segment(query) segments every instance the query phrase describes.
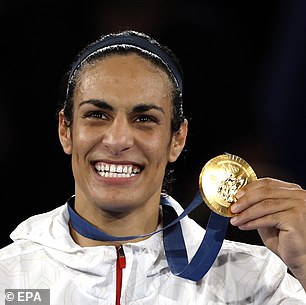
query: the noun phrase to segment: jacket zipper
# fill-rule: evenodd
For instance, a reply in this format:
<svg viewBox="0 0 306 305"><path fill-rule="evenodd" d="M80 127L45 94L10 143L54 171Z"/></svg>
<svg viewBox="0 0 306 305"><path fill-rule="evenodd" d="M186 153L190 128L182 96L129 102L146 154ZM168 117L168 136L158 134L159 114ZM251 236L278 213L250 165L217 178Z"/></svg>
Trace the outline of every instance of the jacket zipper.
<svg viewBox="0 0 306 305"><path fill-rule="evenodd" d="M122 280L123 268L127 267L126 266L126 260L122 244L121 246L116 246L117 251L117 255L116 272L116 305L120 305L121 292L122 288Z"/></svg>

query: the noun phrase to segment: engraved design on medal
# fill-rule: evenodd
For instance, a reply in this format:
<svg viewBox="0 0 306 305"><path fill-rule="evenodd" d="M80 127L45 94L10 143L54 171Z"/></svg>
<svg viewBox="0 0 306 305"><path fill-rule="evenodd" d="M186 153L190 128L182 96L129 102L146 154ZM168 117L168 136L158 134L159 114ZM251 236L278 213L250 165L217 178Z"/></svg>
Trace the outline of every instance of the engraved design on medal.
<svg viewBox="0 0 306 305"><path fill-rule="evenodd" d="M204 201L210 209L219 214L226 217L231 217L235 215L231 212L230 205L237 201L236 195L239 189L251 182L257 179L255 172L247 162L240 157L226 153L213 158L206 163L201 172L199 180L200 191Z"/></svg>
<svg viewBox="0 0 306 305"><path fill-rule="evenodd" d="M221 182L217 190L217 193L222 200L223 201L219 203L222 205L228 207L233 203L237 201L236 197L235 197L239 189L240 188L244 185L245 185L247 180L240 177L235 177L231 172L230 176Z"/></svg>

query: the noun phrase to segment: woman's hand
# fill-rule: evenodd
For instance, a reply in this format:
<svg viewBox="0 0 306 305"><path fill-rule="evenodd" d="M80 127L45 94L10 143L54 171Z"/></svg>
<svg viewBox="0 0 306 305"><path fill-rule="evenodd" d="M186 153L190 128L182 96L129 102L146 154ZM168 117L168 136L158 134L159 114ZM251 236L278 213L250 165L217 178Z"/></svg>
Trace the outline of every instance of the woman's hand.
<svg viewBox="0 0 306 305"><path fill-rule="evenodd" d="M231 224L238 227L242 230L250 230L257 229L265 245L282 259L297 279L298 278L306 291L306 190L302 189L299 185L270 178L261 178L244 186L237 194L238 201L230 207L233 213L239 213L231 219Z"/></svg>

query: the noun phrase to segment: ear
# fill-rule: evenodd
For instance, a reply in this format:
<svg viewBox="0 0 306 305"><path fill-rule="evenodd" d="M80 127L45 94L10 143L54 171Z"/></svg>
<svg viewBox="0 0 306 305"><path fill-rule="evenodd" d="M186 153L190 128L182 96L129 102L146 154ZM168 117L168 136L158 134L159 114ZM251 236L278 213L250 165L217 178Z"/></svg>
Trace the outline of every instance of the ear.
<svg viewBox="0 0 306 305"><path fill-rule="evenodd" d="M185 145L187 136L188 128L188 121L185 119L181 124L180 129L175 133L174 133L172 137L170 151L168 160L170 163L176 161L183 149Z"/></svg>
<svg viewBox="0 0 306 305"><path fill-rule="evenodd" d="M68 126L64 116L63 110L62 109L59 113L59 118L58 129L59 139L63 148L64 152L67 154L71 154L72 152L72 141L71 128Z"/></svg>

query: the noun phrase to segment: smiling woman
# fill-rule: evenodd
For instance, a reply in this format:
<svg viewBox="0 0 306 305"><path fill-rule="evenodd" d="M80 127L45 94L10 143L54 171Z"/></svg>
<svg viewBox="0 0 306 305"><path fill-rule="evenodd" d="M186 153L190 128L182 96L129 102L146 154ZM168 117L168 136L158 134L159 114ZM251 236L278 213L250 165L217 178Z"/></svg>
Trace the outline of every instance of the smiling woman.
<svg viewBox="0 0 306 305"><path fill-rule="evenodd" d="M117 225L109 228L101 226L105 221L100 218L108 217L109 211L127 213L133 224L133 234L144 234L154 230L157 225L159 214L159 200L165 169L168 163L176 160L184 146L187 133L187 121L182 122L179 130L171 130L171 125L179 127L178 123L171 124L172 112L172 97L177 87L177 83L171 80L165 70L156 66L154 56L154 64L146 58L150 55L136 49L137 53L132 52L124 45L124 52L106 56L99 48L102 59L94 59L94 64L83 61L81 65L77 65L78 71L73 72L68 83L71 84L71 77L76 79L72 97L73 113L66 115L65 108L60 113L59 133L61 142L66 153L72 154L72 167L76 181L76 189L75 210L98 227L112 234L120 236L126 232L125 228L116 220ZM132 168L134 174L129 176L97 175L96 166L102 162L108 167L127 166Z"/></svg>
<svg viewBox="0 0 306 305"><path fill-rule="evenodd" d="M304 223L306 219L306 192L297 185L270 178L257 179L239 189L233 199L231 224L244 230L257 229L267 247L244 244L221 239L219 225L228 224L229 218L222 217L222 221L215 221L206 231L190 218L179 203L167 193L167 167L178 159L186 143L188 123L183 113L183 80L181 68L174 54L147 35L133 31L125 31L101 37L81 51L65 76L60 107L58 113L58 134L64 152L70 156L74 181L74 194L70 194L66 203L47 213L33 216L21 223L11 235L15 242L0 250L0 287L24 289L50 288L52 304L84 305L105 304L195 305L212 304L279 304L286 298L297 304L305 304L306 270L306 233ZM173 267L182 266L191 261L199 267L201 277L195 277L187 272L177 273ZM216 257L204 241L207 236L220 244ZM199 258L197 249L204 249L204 256ZM286 272L289 266L295 277ZM199 273L193 268L189 273ZM0 297L5 298L0 290Z"/></svg>

